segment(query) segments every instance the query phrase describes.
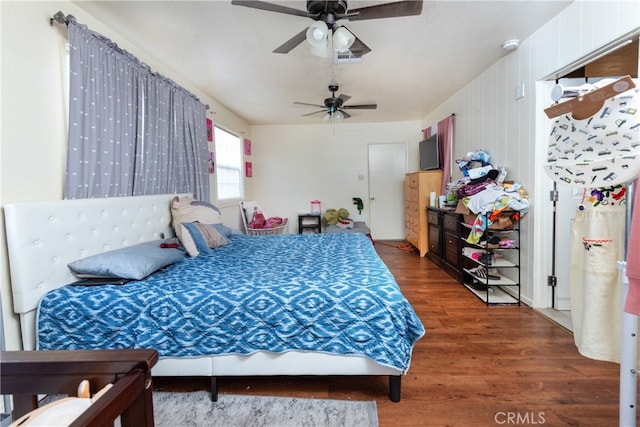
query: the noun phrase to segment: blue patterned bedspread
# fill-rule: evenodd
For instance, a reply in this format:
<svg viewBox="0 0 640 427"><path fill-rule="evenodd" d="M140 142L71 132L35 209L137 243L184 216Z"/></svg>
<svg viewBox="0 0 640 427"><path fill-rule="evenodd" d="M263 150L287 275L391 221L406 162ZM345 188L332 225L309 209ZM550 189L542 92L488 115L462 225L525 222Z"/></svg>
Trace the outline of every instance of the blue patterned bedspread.
<svg viewBox="0 0 640 427"><path fill-rule="evenodd" d="M132 281L125 285L81 286L66 286L50 292L41 300L38 310L38 350L89 349L155 348L162 357L193 357L205 355L240 354L247 355L258 351L281 352L296 350L366 356L383 365L406 371L409 367L413 345L424 335L423 325L401 292L393 276L377 254L368 237L360 234L304 234L296 235L257 236L231 235L231 245L216 249L212 255L187 258L140 281Z"/></svg>

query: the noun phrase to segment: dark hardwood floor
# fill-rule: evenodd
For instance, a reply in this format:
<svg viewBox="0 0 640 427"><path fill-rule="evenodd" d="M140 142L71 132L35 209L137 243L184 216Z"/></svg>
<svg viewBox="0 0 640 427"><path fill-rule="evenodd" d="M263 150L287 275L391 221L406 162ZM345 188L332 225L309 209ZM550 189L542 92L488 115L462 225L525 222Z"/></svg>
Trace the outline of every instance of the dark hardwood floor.
<svg viewBox="0 0 640 427"><path fill-rule="evenodd" d="M502 306L488 307L429 260L396 248L396 242L377 242L376 247L425 326L426 335L415 347L410 371L402 379L402 401L394 404L387 398L388 388L387 379L382 377L327 377L219 378L220 393L250 394L377 401L380 426L489 426L493 425L618 426L619 365L587 359L578 353L569 332L525 306ZM180 391L208 388L208 379L155 378L155 388Z"/></svg>

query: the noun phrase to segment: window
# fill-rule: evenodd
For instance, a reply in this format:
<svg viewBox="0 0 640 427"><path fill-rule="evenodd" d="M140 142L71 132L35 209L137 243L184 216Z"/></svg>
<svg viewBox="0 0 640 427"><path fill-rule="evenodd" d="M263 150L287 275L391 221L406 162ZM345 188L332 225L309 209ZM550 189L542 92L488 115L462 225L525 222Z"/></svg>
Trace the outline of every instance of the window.
<svg viewBox="0 0 640 427"><path fill-rule="evenodd" d="M244 195L242 168L242 161L241 138L215 126L214 126L216 162L217 190L218 200L243 199Z"/></svg>

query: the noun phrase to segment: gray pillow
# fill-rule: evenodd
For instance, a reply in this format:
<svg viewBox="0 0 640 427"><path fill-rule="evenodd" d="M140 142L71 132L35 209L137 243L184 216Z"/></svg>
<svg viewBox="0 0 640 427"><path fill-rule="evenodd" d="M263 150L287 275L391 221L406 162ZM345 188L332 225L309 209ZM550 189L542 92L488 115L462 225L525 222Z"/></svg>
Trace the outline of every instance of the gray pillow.
<svg viewBox="0 0 640 427"><path fill-rule="evenodd" d="M139 280L162 268L185 258L185 252L180 249L159 247L163 240L156 240L98 254L69 263L68 267L79 276L118 277L128 279Z"/></svg>

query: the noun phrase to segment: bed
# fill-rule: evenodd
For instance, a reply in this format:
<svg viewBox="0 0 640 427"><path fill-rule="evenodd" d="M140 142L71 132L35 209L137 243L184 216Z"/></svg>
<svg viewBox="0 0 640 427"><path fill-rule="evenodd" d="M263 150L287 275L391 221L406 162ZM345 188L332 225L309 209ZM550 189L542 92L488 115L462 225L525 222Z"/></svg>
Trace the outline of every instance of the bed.
<svg viewBox="0 0 640 427"><path fill-rule="evenodd" d="M216 377L225 376L292 375L383 375L389 377L389 396L392 401L400 401L400 379L409 369L413 346L424 334L424 328L389 271L377 255L368 238L361 234L341 234L260 236L228 235L230 243L205 256L187 257L143 279L131 281L123 285L66 286L77 280L66 265L70 262L115 249L172 237L170 202L175 195L156 196L18 203L5 206L5 218L14 307L20 318L24 349L65 349L156 348L161 358L153 369L153 376L205 376L211 378L212 400L217 398Z"/></svg>

